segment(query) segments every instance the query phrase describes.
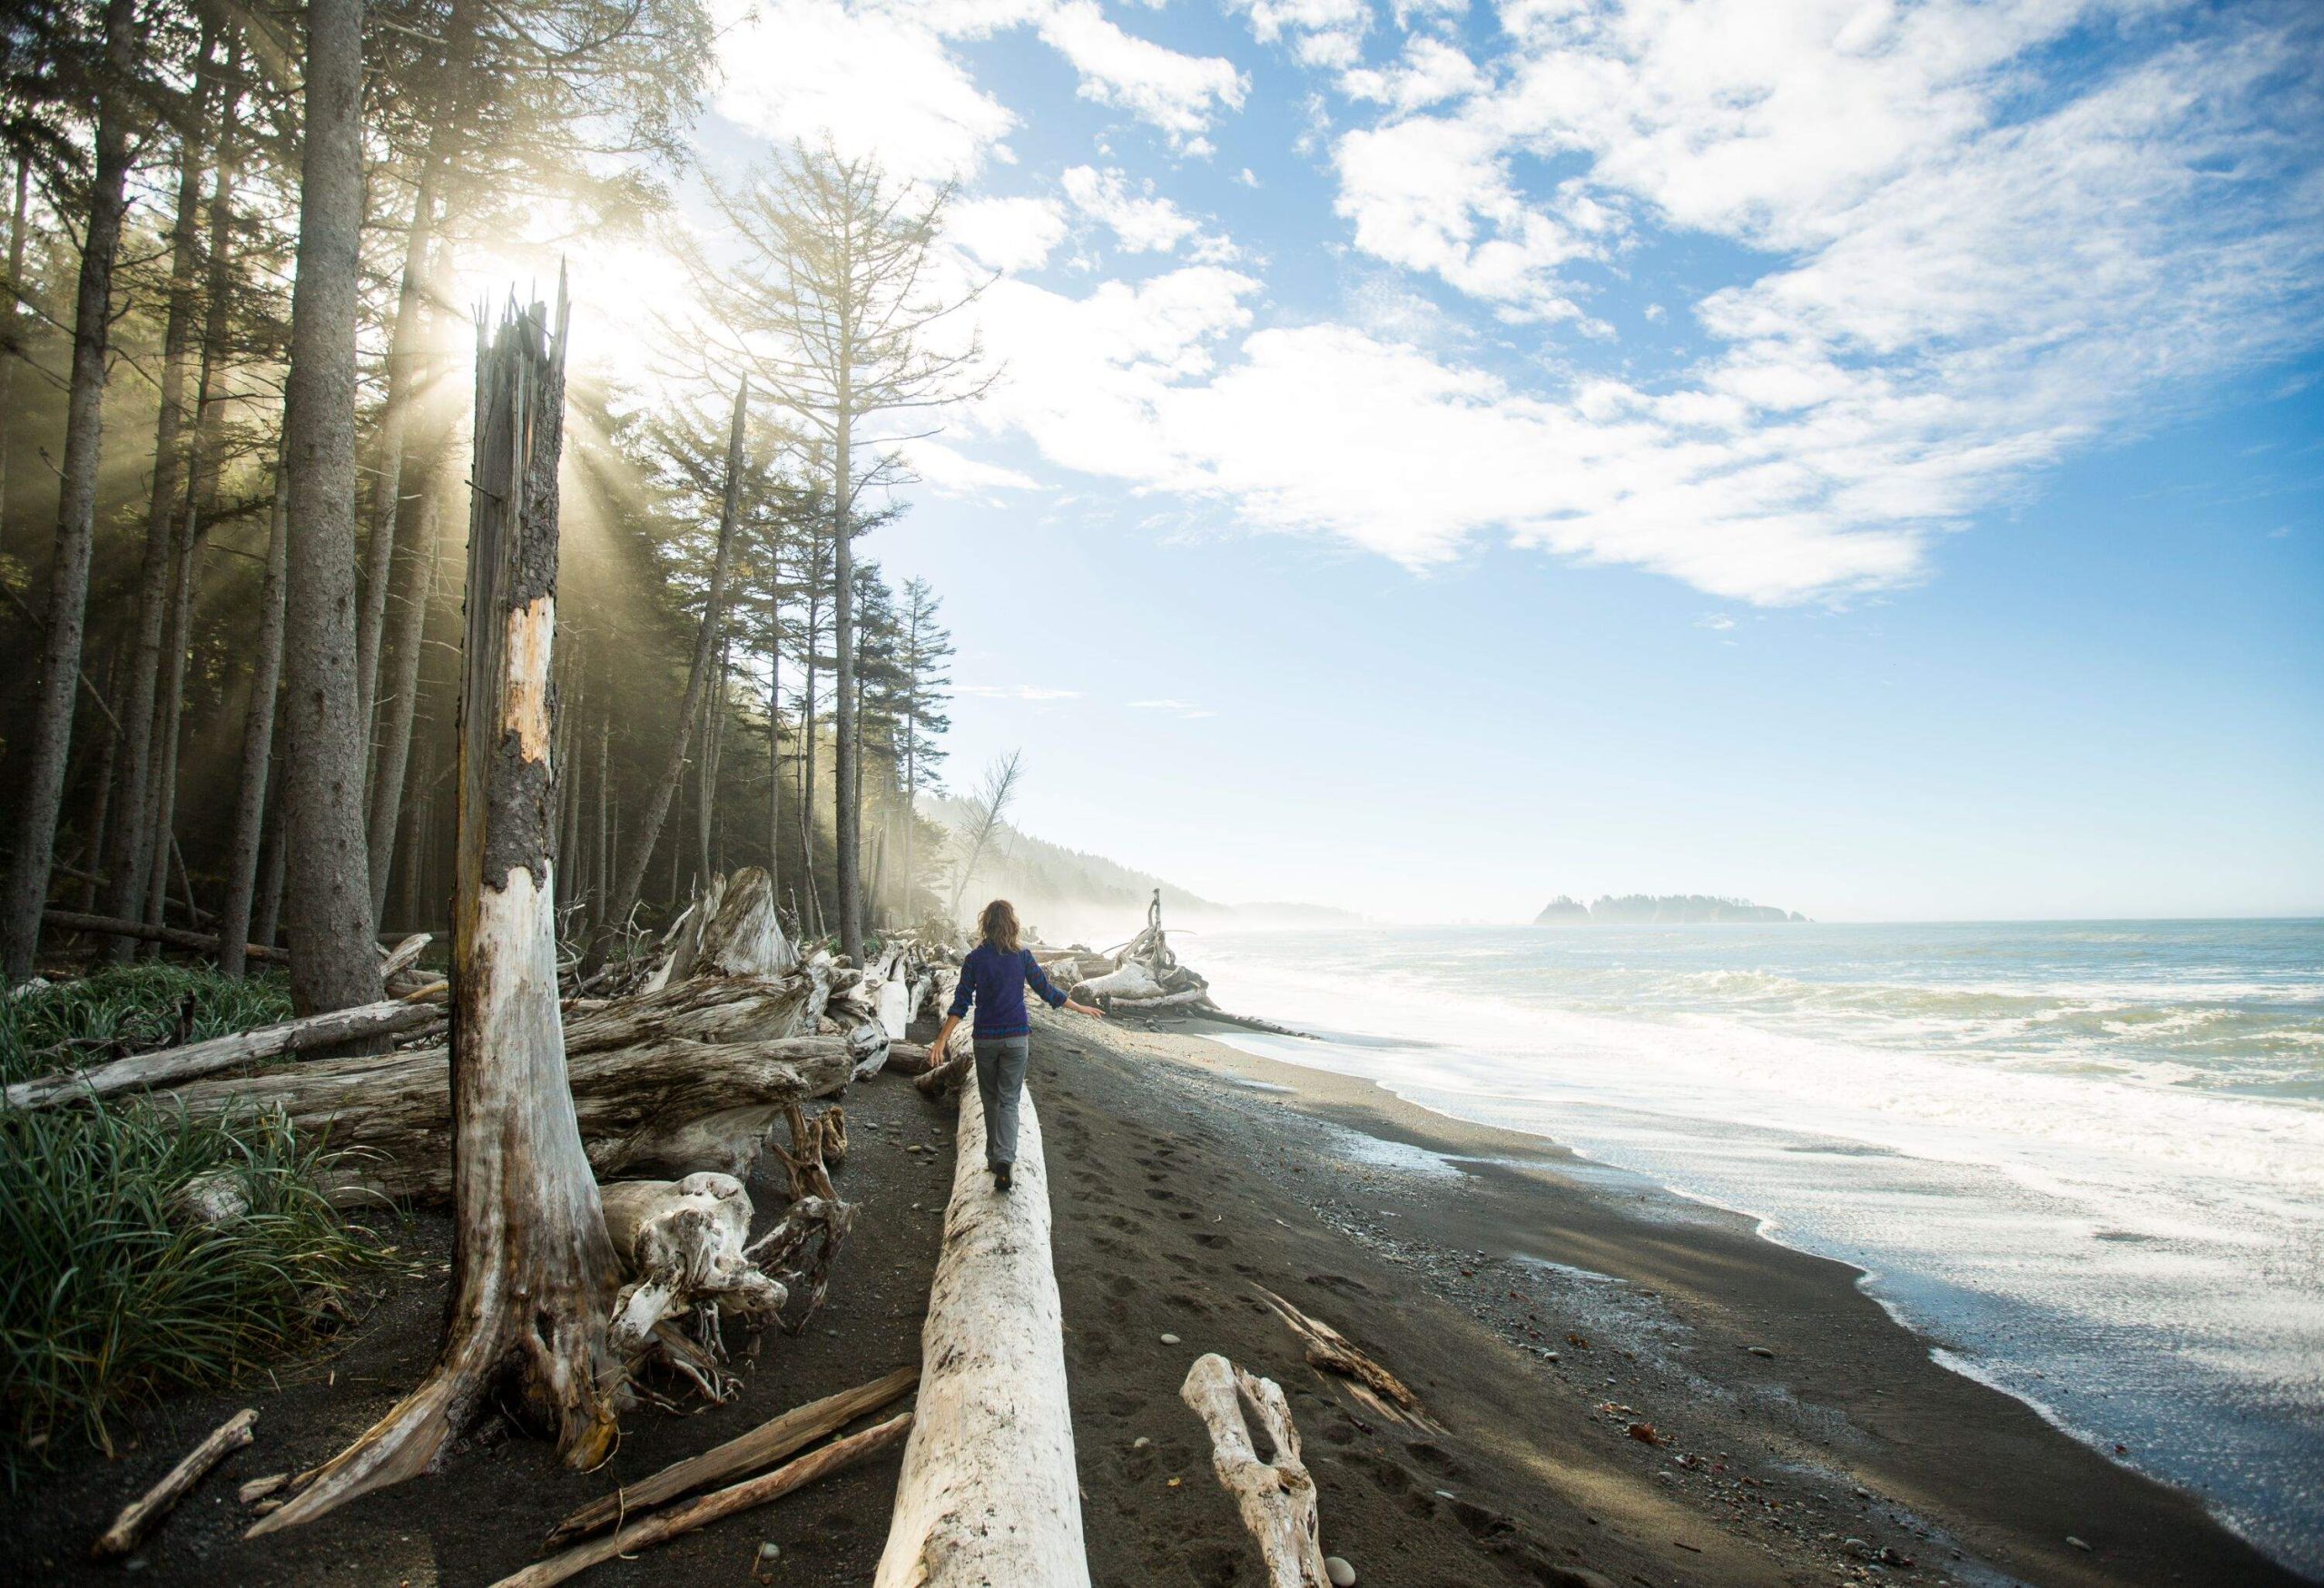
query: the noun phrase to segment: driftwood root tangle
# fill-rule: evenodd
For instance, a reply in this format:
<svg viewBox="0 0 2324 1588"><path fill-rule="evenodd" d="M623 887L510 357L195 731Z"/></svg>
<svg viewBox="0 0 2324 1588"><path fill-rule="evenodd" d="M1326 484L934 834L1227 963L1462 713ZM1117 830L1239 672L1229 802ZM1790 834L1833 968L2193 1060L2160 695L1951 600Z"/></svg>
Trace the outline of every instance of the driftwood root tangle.
<svg viewBox="0 0 2324 1588"><path fill-rule="evenodd" d="M1086 1588L1088 1583L1062 1346L1060 1306L1051 1259L1049 1190L1038 1111L1029 1092L1022 1101L1014 1190L997 1192L986 1169L981 1101L972 1086L962 1093L952 1190L922 1338L923 1374L915 1426L900 1475L891 1528L875 1579L876 1588Z"/></svg>
<svg viewBox="0 0 2324 1588"><path fill-rule="evenodd" d="M194 1485L231 1453L252 1443L256 1410L246 1408L213 1431L144 1494L123 1508L92 1548L98 1559L128 1554Z"/></svg>
<svg viewBox="0 0 2324 1588"><path fill-rule="evenodd" d="M608 1334L609 1346L635 1371L645 1358L655 1357L691 1379L714 1404L730 1399L740 1381L720 1369L722 1320L731 1315L755 1331L778 1320L789 1291L743 1254L753 1208L741 1180L721 1173L698 1173L676 1181L617 1181L599 1188L607 1232L631 1278L615 1297ZM665 1320L689 1317L694 1321L691 1338Z"/></svg>
<svg viewBox="0 0 2324 1588"><path fill-rule="evenodd" d="M1296 1431L1281 1389L1271 1380L1256 1378L1214 1352L1196 1359L1181 1387L1181 1398L1206 1425L1213 1440L1213 1467L1261 1549L1268 1588L1326 1588L1329 1582L1321 1548L1317 1493L1314 1479L1302 1462ZM1246 1418L1257 1421L1272 1449L1271 1460L1258 1457Z"/></svg>

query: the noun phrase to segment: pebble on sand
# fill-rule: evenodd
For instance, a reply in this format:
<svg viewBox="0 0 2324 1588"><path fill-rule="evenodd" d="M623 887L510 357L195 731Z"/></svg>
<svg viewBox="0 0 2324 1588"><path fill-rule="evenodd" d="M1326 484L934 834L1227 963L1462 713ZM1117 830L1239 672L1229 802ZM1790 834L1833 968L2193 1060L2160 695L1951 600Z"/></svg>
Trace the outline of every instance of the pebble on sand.
<svg viewBox="0 0 2324 1588"><path fill-rule="evenodd" d="M2067 1535L2065 1541L2066 1544L2084 1552L2093 1552L2093 1545L2074 1535Z"/></svg>
<svg viewBox="0 0 2324 1588"><path fill-rule="evenodd" d="M1773 1358L1776 1353L1772 1349L1760 1346L1752 1346L1748 1347L1748 1353L1756 1356L1766 1358Z"/></svg>
<svg viewBox="0 0 2324 1588"><path fill-rule="evenodd" d="M1325 1573L1331 1583L1336 1588L1351 1588L1357 1581L1356 1573L1351 1564L1341 1556L1326 1556L1324 1563Z"/></svg>
<svg viewBox="0 0 2324 1588"><path fill-rule="evenodd" d="M1147 1448L1152 1444L1151 1437L1141 1435L1133 1441L1133 1449L1138 1449Z"/></svg>
<svg viewBox="0 0 2324 1588"><path fill-rule="evenodd" d="M1160 1343L1168 1346L1175 1346L1180 1344L1180 1337L1177 1334L1165 1332L1158 1336Z"/></svg>

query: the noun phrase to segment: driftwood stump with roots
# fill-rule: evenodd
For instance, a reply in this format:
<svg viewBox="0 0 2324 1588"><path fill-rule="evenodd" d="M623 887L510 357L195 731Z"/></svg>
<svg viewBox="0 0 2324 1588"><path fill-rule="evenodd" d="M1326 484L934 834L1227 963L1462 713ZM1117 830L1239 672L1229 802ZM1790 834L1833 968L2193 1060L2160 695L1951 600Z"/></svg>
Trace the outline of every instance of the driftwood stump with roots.
<svg viewBox="0 0 2324 1588"><path fill-rule="evenodd" d="M553 664L566 313L562 291L554 339L541 307L507 315L487 346L479 329L466 639L460 717L451 1090L454 1295L440 1358L427 1380L345 1451L318 1470L300 1493L251 1530L253 1536L310 1520L365 1492L406 1479L434 1465L490 1396L552 1429L566 1465L592 1468L614 1448L622 1371L607 1336L619 1269L568 1087L559 1011L554 909L555 698Z"/></svg>
<svg viewBox="0 0 2324 1588"><path fill-rule="evenodd" d="M1297 1434L1282 1390L1274 1381L1255 1376L1214 1352L1197 1358L1184 1382L1180 1396L1207 1427L1213 1441L1213 1468L1220 1483L1235 1499L1242 1519L1261 1550L1267 1588L1326 1588L1329 1580L1321 1546L1317 1488L1301 1456ZM1269 1447L1264 1456L1251 1435L1254 1423Z"/></svg>

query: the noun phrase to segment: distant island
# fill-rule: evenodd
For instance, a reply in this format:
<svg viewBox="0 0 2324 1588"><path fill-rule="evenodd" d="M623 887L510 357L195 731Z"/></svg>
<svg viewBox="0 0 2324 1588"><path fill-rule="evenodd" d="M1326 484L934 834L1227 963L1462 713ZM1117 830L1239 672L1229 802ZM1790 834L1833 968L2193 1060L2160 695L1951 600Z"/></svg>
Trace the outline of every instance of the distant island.
<svg viewBox="0 0 2324 1588"><path fill-rule="evenodd" d="M1607 895L1588 905L1562 894L1544 908L1533 921L1533 925L1765 922L1805 922L1809 919L1798 913L1742 901L1700 895Z"/></svg>

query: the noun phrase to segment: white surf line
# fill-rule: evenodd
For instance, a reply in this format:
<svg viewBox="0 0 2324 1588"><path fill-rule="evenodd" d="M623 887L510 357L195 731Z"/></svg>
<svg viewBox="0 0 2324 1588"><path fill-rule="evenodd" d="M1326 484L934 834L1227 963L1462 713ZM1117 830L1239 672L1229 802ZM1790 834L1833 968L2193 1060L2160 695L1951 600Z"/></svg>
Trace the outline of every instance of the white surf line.
<svg viewBox="0 0 2324 1588"><path fill-rule="evenodd" d="M1029 1089L1022 1096L1013 1190L997 1192L985 1162L985 1129L979 1090L970 1076L960 1088L955 1174L922 1338L922 1369L915 1420L905 1448L890 1532L873 1588L1089 1588L1062 1347L1061 1309L1051 1256L1051 1215L1040 1128Z"/></svg>

